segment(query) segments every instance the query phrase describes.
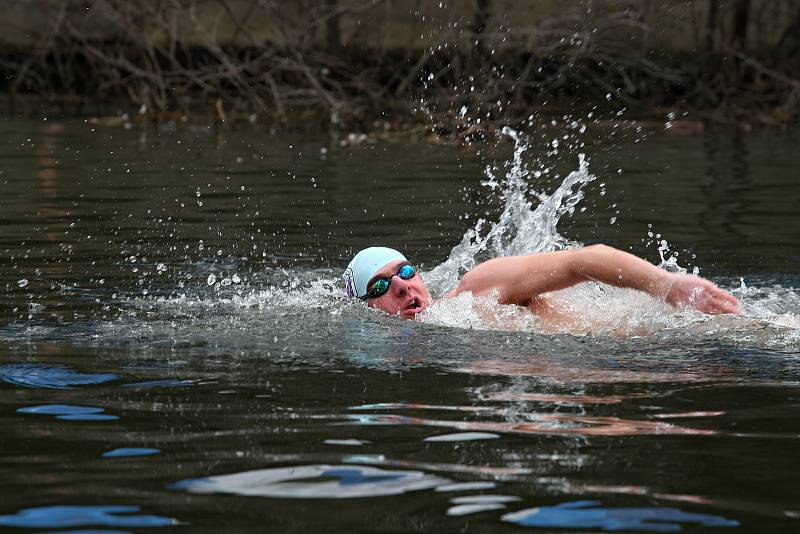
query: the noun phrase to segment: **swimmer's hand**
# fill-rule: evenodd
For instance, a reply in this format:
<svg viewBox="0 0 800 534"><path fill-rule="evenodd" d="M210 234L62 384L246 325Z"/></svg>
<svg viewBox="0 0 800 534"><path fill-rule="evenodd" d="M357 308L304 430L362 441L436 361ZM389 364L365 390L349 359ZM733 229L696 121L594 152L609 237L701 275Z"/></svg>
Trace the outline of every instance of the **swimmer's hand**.
<svg viewBox="0 0 800 534"><path fill-rule="evenodd" d="M669 281L671 285L665 297L666 301L673 306L682 307L687 306L707 314L732 314L741 312L741 306L739 300L731 294L721 289L711 282L701 277L683 274L671 273Z"/></svg>

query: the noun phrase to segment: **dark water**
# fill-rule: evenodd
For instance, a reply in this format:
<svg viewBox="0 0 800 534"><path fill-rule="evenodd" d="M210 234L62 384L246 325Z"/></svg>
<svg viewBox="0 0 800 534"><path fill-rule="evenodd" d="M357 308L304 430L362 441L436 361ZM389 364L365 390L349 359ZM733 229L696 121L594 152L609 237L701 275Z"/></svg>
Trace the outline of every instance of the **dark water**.
<svg viewBox="0 0 800 534"><path fill-rule="evenodd" d="M658 262L657 241L665 239L684 267L694 266L744 300L742 317L703 318L685 311L661 317L656 307L622 296L594 303L640 329L544 334L535 328L469 329L462 318L414 323L379 315L343 300L335 280L355 249L377 243L402 248L429 270L442 262L478 217L496 218L500 203L480 186L486 164L506 169L511 143L457 148L381 143L342 147L337 140L271 136L254 129L216 131L191 127L103 128L78 122L0 121L0 359L3 483L0 526L39 531L142 531L163 528L204 531L346 532L674 531L796 532L800 526L800 320L798 131L719 132L693 137L644 136L594 129L582 139L595 180L585 186L579 209L559 221L559 232L573 241L610 243ZM526 158L534 169L552 168L540 178L528 177L537 190L553 191L578 163L575 137L556 153L543 148L559 132L532 127Z"/></svg>

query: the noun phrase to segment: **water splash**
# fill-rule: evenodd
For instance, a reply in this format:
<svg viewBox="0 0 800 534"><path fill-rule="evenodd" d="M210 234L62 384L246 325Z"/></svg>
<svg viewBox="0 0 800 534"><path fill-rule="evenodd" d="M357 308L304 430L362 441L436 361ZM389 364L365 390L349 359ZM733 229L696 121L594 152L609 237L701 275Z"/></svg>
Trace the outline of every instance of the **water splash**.
<svg viewBox="0 0 800 534"><path fill-rule="evenodd" d="M420 320L436 325L462 328L549 333L591 334L624 337L661 335L665 337L710 336L732 342L774 347L793 347L800 342L799 306L793 287L773 286L766 296L747 289L743 279L737 284L722 287L747 297L742 316L709 316L693 310L673 308L664 302L641 292L592 282L548 293L549 306L534 315L522 307L498 305L496 296L473 297L470 293L438 301L421 315ZM482 261L495 257L555 251L582 246L580 242L569 240L559 234L557 227L564 215L571 215L584 197L584 186L594 180L584 153L578 155L578 168L558 182L558 177L549 176L549 168L537 160L532 167L526 154L530 148L525 136L507 127L501 133L514 141L514 153L507 172L501 177L492 166L485 169L487 179L481 183L497 194L503 203L503 210L495 223L480 219L469 229L444 262L423 275L434 294L442 295L455 288L461 276ZM660 260L658 266L668 272L700 274L697 266L684 267L678 262L679 254L661 234L654 233L651 223L648 230L648 242L656 245ZM555 182L559 185L550 193L545 192L546 184Z"/></svg>
<svg viewBox="0 0 800 534"><path fill-rule="evenodd" d="M488 179L481 183L492 190L499 190L499 196L503 203L503 210L496 222L483 234L486 219L479 219L473 228L467 231L459 244L452 248L449 256L444 262L425 274L426 281L435 293L443 294L455 287L460 277L481 261L494 257L520 255L566 249L580 245L561 236L557 230L558 223L565 214L572 214L584 196L583 187L596 178L589 173L588 161L584 154L579 154L578 169L568 174L552 193L530 190L530 184L546 174L545 170L530 170L524 156L529 148L526 138L511 128L503 127L502 134L514 141L514 150L510 168L503 178L499 178L491 166L485 170ZM538 202L534 208L530 196L535 197Z"/></svg>

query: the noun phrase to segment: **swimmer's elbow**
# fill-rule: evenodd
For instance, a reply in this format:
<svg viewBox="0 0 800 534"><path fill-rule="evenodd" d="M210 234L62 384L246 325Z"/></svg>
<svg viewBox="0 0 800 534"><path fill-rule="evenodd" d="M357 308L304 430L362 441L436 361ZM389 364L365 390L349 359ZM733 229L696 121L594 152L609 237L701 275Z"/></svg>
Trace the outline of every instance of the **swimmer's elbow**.
<svg viewBox="0 0 800 534"><path fill-rule="evenodd" d="M594 272L599 264L608 263L611 257L618 251L612 247L604 244L594 244L577 249L571 250L572 254L567 264L569 274L573 279L571 280L573 284L591 280L595 278Z"/></svg>
<svg viewBox="0 0 800 534"><path fill-rule="evenodd" d="M595 244L586 246L576 250L579 257L584 260L592 261L596 261L618 252L617 249L605 244Z"/></svg>

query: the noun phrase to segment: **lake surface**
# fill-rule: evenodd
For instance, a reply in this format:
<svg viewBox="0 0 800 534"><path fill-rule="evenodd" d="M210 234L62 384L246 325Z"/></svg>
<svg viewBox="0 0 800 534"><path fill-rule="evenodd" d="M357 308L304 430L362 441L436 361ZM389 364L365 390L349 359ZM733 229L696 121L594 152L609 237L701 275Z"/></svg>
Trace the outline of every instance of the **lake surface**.
<svg viewBox="0 0 800 534"><path fill-rule="evenodd" d="M569 123L537 125L495 143L457 147L381 142L342 146L339 138L274 136L252 127L210 129L187 125L112 127L73 121L7 119L0 121L0 391L3 480L0 526L38 531L155 531L396 532L655 531L796 532L800 527L800 274L800 131L713 132L697 136L669 136L592 124L584 134ZM576 303L577 327L554 331L521 314L498 307L496 321L484 322L470 313L471 302L444 303L416 323L385 316L344 300L339 277L354 251L374 243L401 248L443 290L457 280L458 269L444 261L466 251L471 261L487 254L468 238L481 218L480 233L503 229L494 249L503 253L605 242L663 264L694 268L744 300L742 316L706 317L629 292L597 286L575 288L558 297Z"/></svg>

